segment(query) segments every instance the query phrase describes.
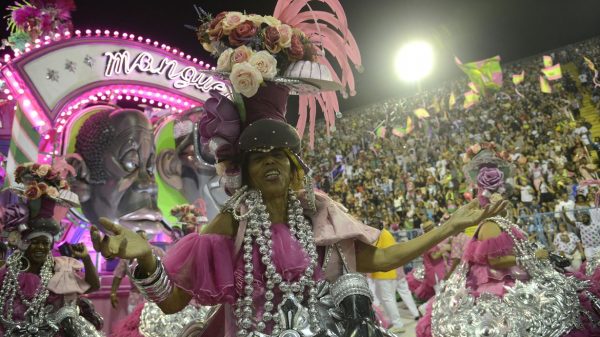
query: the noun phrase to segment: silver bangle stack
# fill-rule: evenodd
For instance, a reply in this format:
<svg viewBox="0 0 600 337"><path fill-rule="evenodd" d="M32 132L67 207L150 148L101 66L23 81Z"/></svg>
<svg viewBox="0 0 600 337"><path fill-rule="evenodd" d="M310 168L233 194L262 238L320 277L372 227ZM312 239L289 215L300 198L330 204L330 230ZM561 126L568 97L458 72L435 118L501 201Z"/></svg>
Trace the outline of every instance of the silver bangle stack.
<svg viewBox="0 0 600 337"><path fill-rule="evenodd" d="M144 297L151 302L158 303L165 301L169 296L173 289L173 283L169 278L159 257L156 257L157 268L151 275L145 278L136 278L136 273L138 266L133 266L128 270L129 277L132 282L139 290Z"/></svg>

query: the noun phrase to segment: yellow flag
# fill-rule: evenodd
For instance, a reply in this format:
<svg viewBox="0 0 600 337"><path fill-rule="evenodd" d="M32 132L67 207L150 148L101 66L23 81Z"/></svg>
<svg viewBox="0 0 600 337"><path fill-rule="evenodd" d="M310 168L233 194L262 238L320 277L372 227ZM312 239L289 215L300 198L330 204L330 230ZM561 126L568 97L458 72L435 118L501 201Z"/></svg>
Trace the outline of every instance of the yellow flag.
<svg viewBox="0 0 600 337"><path fill-rule="evenodd" d="M551 56L545 55L543 57L543 61L544 67L551 67L553 64L553 60Z"/></svg>
<svg viewBox="0 0 600 337"><path fill-rule="evenodd" d="M451 109L455 104L456 102L456 100L455 96L453 92L452 91L449 99L449 103L448 104Z"/></svg>
<svg viewBox="0 0 600 337"><path fill-rule="evenodd" d="M556 65L542 69L543 74L545 75L546 79L551 81L553 80L557 80L562 78L562 72L561 67L559 63L556 64Z"/></svg>
<svg viewBox="0 0 600 337"><path fill-rule="evenodd" d="M524 80L524 70L519 74L514 74L512 75L512 79L514 84L517 85L523 82Z"/></svg>
<svg viewBox="0 0 600 337"><path fill-rule="evenodd" d="M596 70L594 63L589 59L587 57L583 56L585 62L589 69L595 72Z"/></svg>
<svg viewBox="0 0 600 337"><path fill-rule="evenodd" d="M552 89L549 83L545 78L544 76L540 76L539 78L540 84L541 92L546 93L552 93Z"/></svg>
<svg viewBox="0 0 600 337"><path fill-rule="evenodd" d="M471 107L476 104L480 99L480 97L477 92L471 91L464 93L465 98L463 107L466 109L470 108Z"/></svg>
<svg viewBox="0 0 600 337"><path fill-rule="evenodd" d="M419 118L421 119L430 117L430 115L427 110L423 108L419 108L419 109L414 110L414 114Z"/></svg>

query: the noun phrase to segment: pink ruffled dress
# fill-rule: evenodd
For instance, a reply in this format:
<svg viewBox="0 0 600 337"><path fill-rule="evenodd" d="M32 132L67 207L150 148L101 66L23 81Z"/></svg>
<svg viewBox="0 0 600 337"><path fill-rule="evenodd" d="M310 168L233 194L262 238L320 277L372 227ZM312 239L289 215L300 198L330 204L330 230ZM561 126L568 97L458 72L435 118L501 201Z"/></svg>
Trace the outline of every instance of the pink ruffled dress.
<svg viewBox="0 0 600 337"><path fill-rule="evenodd" d="M477 297L482 293L487 292L499 296L503 296L506 291L505 286L512 287L516 279L524 281L529 278L528 274L520 268L515 266L509 268L501 269L493 268L488 262L490 258L497 258L505 256L514 255L513 249L514 245L512 240L508 233L502 232L499 236L484 240L472 239L467 246L463 256L463 260L469 262L470 267L467 277L467 285L473 295ZM526 239L521 232L515 229L511 229L514 235L520 239ZM477 236L478 232L474 235Z"/></svg>
<svg viewBox="0 0 600 337"><path fill-rule="evenodd" d="M430 298L435 295L434 285L443 279L447 270L446 256L443 256L436 260L432 258L431 254L438 252L450 240L446 239L430 249L423 255L424 275L424 280L419 280L415 278L412 271L406 276L407 282L411 291L416 296L421 300L426 301Z"/></svg>
<svg viewBox="0 0 600 337"><path fill-rule="evenodd" d="M516 280L526 281L530 276L523 270L516 266L504 269L494 269L489 264L488 259L511 255L513 255L514 244L508 233L502 232L499 236L481 241L476 240L478 229L473 239L468 243L463 256L463 261L469 262L469 271L467 277L467 286L473 296L477 297L486 292L502 297L506 291L505 286L512 287ZM583 325L582 329L572 331L564 336L569 337L600 337L600 328L590 321L586 315L582 313L581 318ZM432 337L431 328L432 309L435 298L431 298L427 306L426 313L417 323L416 332L417 337ZM590 300L584 295L580 293L579 297L581 305L590 312L592 316L596 316L591 306ZM592 286L589 290L596 295L600 294L600 284L592 282ZM523 234L516 229L512 229L514 236L524 240ZM583 280L584 275L573 275Z"/></svg>
<svg viewBox="0 0 600 337"><path fill-rule="evenodd" d="M499 296L503 296L505 292L504 286L512 286L517 279L524 280L528 279L527 273L518 267L514 267L503 269L498 269L492 268L488 261L489 258L496 258L504 256L513 255L513 249L514 245L512 240L508 233L502 232L499 236L483 240L478 240L477 237L479 231L479 227L474 236L468 243L463 254L462 260L469 263L469 270L467 276L467 286L473 296L477 297L483 293L488 292ZM431 321L433 302L436 298L432 298L426 306L426 313L418 322L416 328L416 335L419 337L431 337ZM524 238L522 234L518 231L513 229L513 234L519 238Z"/></svg>
<svg viewBox="0 0 600 337"><path fill-rule="evenodd" d="M246 225L242 220L239 225L236 238L215 234L189 234L179 241L167 252L164 263L168 275L175 284L186 291L201 305L212 305L223 304L222 311L218 315L219 320L213 322L204 336L215 337L219 336L234 337L237 330L231 307L239 296L243 296L244 278L244 262L240 249ZM345 256L350 271L356 270L355 240L371 244L379 238L379 231L362 224L348 215L342 207L320 192L316 197L317 214L307 215L312 220L315 241L318 247L319 256L319 266L322 263L325 247L334 243L338 243ZM291 234L286 224L272 224L273 262L277 270L286 281L297 281L308 265L309 259L299 243ZM265 284L265 267L261 261L256 245L252 260L254 267L254 304L261 309L264 300ZM341 261L336 254L332 254L327 270L318 270L315 274L316 279L334 280L342 273ZM278 304L281 297L281 293L276 293L274 303Z"/></svg>
<svg viewBox="0 0 600 337"><path fill-rule="evenodd" d="M83 269L84 265L81 261L68 257L54 257L55 264L53 277L49 280L48 287L50 293L45 304L54 306L52 312L59 309L68 301L75 301L79 295L84 294L91 286L85 281L80 273ZM25 272L19 274L18 279L21 291L27 300L31 300L34 296L40 284L41 280L39 276L32 273ZM23 321L25 317L26 306L17 295L14 300L13 311L13 319L16 321ZM5 266L0 269L0 284L3 283L7 270ZM4 336L4 328L0 323L0 336ZM59 337L63 335L60 333L55 336Z"/></svg>

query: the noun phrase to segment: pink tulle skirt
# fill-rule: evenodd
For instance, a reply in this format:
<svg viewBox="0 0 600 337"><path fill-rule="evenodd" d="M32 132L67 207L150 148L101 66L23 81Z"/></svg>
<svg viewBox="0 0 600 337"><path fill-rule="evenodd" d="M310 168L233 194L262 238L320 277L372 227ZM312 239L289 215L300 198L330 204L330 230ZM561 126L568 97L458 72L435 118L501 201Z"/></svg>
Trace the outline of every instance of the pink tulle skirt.
<svg viewBox="0 0 600 337"><path fill-rule="evenodd" d="M145 337L139 333L140 320L141 314L144 307L144 303L140 303L133 311L133 312L117 323L110 337Z"/></svg>
<svg viewBox="0 0 600 337"><path fill-rule="evenodd" d="M411 291L419 300L426 301L436 294L433 286L429 286L426 282L418 280L415 278L412 272L411 272L405 276L408 284Z"/></svg>

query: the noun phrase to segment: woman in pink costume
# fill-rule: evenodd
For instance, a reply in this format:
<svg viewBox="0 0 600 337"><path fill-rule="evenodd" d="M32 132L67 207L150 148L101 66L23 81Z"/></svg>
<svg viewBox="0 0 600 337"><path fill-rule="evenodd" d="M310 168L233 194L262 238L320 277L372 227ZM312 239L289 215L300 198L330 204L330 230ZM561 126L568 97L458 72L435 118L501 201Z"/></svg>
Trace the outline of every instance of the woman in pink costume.
<svg viewBox="0 0 600 337"><path fill-rule="evenodd" d="M543 250L538 250L529 257L517 256L516 242L524 242L528 239L517 227L508 225L510 221L494 218L482 223L477 229L474 236L467 246L462 259L464 264L459 266L455 273L464 272L466 291L463 296L467 302L462 302L459 295L446 296L448 289L461 288L460 282L452 284L457 280L450 279L441 293L428 304L426 315L418 322L416 332L418 337L441 337L449 334L445 329L452 329L451 324L456 323L467 336L477 336L485 331L490 335L515 336L515 328L511 330L513 326L534 324L530 322L517 322L518 318L508 315L513 311L519 313L519 305L514 302L498 302L497 306L506 305L495 315L479 312L478 316L470 316L470 325L460 324L465 315L461 316L460 308L469 306L468 298L472 298L478 303L490 303L494 297L503 298L514 289L518 281L526 285L531 277L522 265L526 259L545 259L549 255ZM473 164L465 166L465 173L472 175L476 171L476 180L479 190L478 197L481 205L487 205L491 199L499 200L505 179L510 173L510 165L503 159L507 157L497 153L493 145L487 144L477 150L471 152ZM557 326L555 330L550 329L552 335L585 336L596 336L596 329L590 319L597 318L591 310L586 310L587 314L579 316L580 308L592 309L588 299L583 293L577 298L571 299L575 307L570 316L565 309L565 322L570 318L572 325ZM522 331L516 335L531 336L539 336L535 333L527 333ZM583 329L574 329L580 321L584 324ZM438 324L437 330L432 328L432 319ZM527 310L539 310L532 305ZM544 264L545 268L551 268L550 264ZM455 274L454 279L461 280Z"/></svg>
<svg viewBox="0 0 600 337"><path fill-rule="evenodd" d="M422 301L426 301L435 295L435 288L437 284L443 280L446 274L448 266L448 259L450 250L449 239L446 239L439 244L433 247L423 254L423 264L424 272L422 280L411 271L406 277L411 292ZM431 221L423 223L422 228L425 233L430 232L434 227Z"/></svg>
<svg viewBox="0 0 600 337"><path fill-rule="evenodd" d="M12 245L19 248L8 257L5 265L0 271L0 336L13 337L19 336L34 337L50 337L101 336L94 326L79 314L78 301L79 296L99 289L100 285L96 269L84 244L69 245L69 252L72 257L54 257L51 252L56 238L60 231L59 223L55 218L55 211L74 205L69 201L58 198L58 189L66 190L60 194L65 196L69 193L67 185L60 183L59 174L46 165L30 164L17 167L14 179L25 186L25 190L18 190L26 199L26 203L13 204L3 210L2 221L4 234L8 236ZM85 274L80 273L85 267Z"/></svg>

